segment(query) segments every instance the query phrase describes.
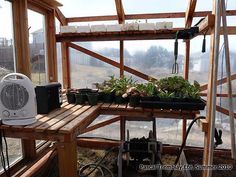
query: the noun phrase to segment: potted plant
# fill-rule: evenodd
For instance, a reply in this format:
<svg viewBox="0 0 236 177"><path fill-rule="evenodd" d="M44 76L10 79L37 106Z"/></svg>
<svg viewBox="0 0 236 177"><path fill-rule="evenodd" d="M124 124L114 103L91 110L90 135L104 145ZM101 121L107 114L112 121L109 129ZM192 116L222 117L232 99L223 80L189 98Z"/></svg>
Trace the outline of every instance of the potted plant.
<svg viewBox="0 0 236 177"><path fill-rule="evenodd" d="M140 93L141 89L139 88L141 88L143 84L136 84L136 85L131 87L127 89L126 93L121 96L124 98L129 98L129 105L132 107L136 107L140 105Z"/></svg>
<svg viewBox="0 0 236 177"><path fill-rule="evenodd" d="M159 99L157 87L156 85L156 81L148 81L150 82L146 83L140 88L141 92L141 100L144 101L158 101Z"/></svg>
<svg viewBox="0 0 236 177"><path fill-rule="evenodd" d="M127 78L123 76L118 79L116 79L116 81L113 86L114 86L115 100L116 103L119 104L125 103L128 102L128 98L127 97L123 97L123 94L125 94L127 89L127 88L132 87L135 83L135 81L133 81L132 77Z"/></svg>
<svg viewBox="0 0 236 177"><path fill-rule="evenodd" d="M74 104L75 102L75 92L76 94L75 90L67 90L66 94L68 103L70 104Z"/></svg>

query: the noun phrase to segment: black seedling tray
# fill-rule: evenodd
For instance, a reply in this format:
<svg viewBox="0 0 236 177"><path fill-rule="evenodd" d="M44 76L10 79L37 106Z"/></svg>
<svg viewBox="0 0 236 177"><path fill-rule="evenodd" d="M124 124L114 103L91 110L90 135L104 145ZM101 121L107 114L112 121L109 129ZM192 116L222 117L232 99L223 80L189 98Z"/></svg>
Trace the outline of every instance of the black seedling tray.
<svg viewBox="0 0 236 177"><path fill-rule="evenodd" d="M184 101L183 102L165 101L145 101L141 100L140 103L142 107L147 108L167 109L180 110L178 109L185 110L204 110L206 104L204 100L200 99L198 100L194 100L193 102L189 101L188 102Z"/></svg>

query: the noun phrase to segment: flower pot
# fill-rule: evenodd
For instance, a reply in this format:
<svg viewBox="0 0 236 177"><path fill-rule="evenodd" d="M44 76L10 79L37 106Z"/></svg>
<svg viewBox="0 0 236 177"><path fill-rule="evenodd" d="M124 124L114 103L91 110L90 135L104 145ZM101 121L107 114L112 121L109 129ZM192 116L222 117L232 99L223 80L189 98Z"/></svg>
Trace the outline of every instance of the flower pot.
<svg viewBox="0 0 236 177"><path fill-rule="evenodd" d="M87 95L83 93L78 93L75 95L76 99L75 103L77 104L81 104L82 105L83 103L84 105L87 100Z"/></svg>
<svg viewBox="0 0 236 177"><path fill-rule="evenodd" d="M87 94L88 101L89 105L93 105L91 106L97 105L98 101L98 93L89 93L91 94Z"/></svg>
<svg viewBox="0 0 236 177"><path fill-rule="evenodd" d="M75 93L71 92L69 92L66 94L67 98L67 102L70 104L74 104L75 102Z"/></svg>
<svg viewBox="0 0 236 177"><path fill-rule="evenodd" d="M99 102L103 102L104 98L104 92L98 92L98 100Z"/></svg>
<svg viewBox="0 0 236 177"><path fill-rule="evenodd" d="M130 96L129 103L130 106L132 107L136 107L140 105L140 96Z"/></svg>
<svg viewBox="0 0 236 177"><path fill-rule="evenodd" d="M104 103L112 103L114 98L114 95L111 93L103 93L103 99Z"/></svg>
<svg viewBox="0 0 236 177"><path fill-rule="evenodd" d="M127 98L123 98L120 94L119 96L115 96L115 102L116 104L120 104L127 103L128 99L127 101Z"/></svg>

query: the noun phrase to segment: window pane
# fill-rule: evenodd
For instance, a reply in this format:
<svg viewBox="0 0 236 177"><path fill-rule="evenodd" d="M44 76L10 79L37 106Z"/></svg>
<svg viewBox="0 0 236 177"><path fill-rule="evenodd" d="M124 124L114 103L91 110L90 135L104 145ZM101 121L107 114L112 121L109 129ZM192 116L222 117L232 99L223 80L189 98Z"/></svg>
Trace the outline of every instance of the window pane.
<svg viewBox="0 0 236 177"><path fill-rule="evenodd" d="M45 28L45 16L31 10L28 10L28 16L29 36L30 51L31 71L32 72L31 76L33 83L38 85L42 84L47 83L47 62L46 57L47 59L46 52L46 47Z"/></svg>
<svg viewBox="0 0 236 177"><path fill-rule="evenodd" d="M11 73L15 71L14 47L13 35L12 14L11 8L12 10L11 3L10 3L6 1L0 1L1 2L0 13L0 22L5 25L1 25L0 30L0 79L6 75L6 74ZM8 147L8 153L10 164L22 157L22 152L21 141L20 139L6 138ZM4 170L3 169L1 162L0 165L0 171ZM4 146L3 144L4 151L5 153L6 148L5 144Z"/></svg>

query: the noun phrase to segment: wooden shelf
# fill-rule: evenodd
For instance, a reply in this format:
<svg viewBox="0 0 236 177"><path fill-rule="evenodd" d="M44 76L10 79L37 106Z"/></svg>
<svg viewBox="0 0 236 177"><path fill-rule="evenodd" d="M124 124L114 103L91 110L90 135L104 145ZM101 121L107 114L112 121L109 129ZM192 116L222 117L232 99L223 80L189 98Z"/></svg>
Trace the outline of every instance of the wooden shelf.
<svg viewBox="0 0 236 177"><path fill-rule="evenodd" d="M184 29L182 28L172 28L174 29L169 29L149 31L131 31L111 32L101 32L81 33L65 33L57 34L56 36L56 40L57 42L61 42L90 41L107 41L126 40L146 40L165 39L174 39L177 31Z"/></svg>

